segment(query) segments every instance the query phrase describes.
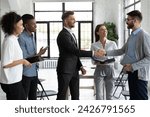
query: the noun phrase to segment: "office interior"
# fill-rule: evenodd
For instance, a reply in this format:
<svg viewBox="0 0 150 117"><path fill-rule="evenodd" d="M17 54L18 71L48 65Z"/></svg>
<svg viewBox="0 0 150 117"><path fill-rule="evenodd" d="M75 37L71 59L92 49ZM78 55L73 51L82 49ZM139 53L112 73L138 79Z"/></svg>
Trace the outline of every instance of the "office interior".
<svg viewBox="0 0 150 117"><path fill-rule="evenodd" d="M39 63L39 78L44 79L42 82L45 89L49 89L57 91L57 78L56 71L57 61L59 54L56 41L57 36L59 32L63 27L62 23L61 18L62 13L66 10L71 10L75 11L76 20L76 24L73 30L78 40L79 48L86 50L90 50L90 45L95 41L94 34L94 30L97 24L102 24L100 23L108 22L112 23L116 26L115 30L118 36L116 43L119 49L126 41L131 31L126 28L125 20L127 16L126 14L130 11L135 10L140 10L143 15L142 28L146 30L150 34L150 22L149 24L150 18L150 10L149 8L150 4L150 0L0 0L0 18L7 12L14 11L21 15L26 14L30 14L34 15L37 22L37 30L34 35L36 40L37 48L37 52L42 46L44 47L49 46L48 50L43 56L45 60ZM80 93L81 97L81 100L95 99L94 95L93 84L93 80L91 77L90 79L86 78L82 78L80 83L82 84ZM92 75L94 67L91 62L91 58L81 58L83 64L87 70L88 74ZM120 57L119 56L116 73L116 77L117 77L122 67L119 62ZM4 38L4 34L0 28L0 42L2 42ZM5 95L0 88L0 99L5 100ZM49 98L55 101L56 96L52 97ZM91 86L91 89L83 85ZM150 82L148 88L150 93ZM123 96L119 99L125 99Z"/></svg>

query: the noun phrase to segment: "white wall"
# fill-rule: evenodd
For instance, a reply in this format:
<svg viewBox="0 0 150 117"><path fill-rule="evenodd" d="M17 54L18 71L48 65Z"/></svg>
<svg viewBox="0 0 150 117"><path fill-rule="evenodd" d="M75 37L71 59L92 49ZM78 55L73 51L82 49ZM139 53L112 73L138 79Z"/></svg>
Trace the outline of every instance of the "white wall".
<svg viewBox="0 0 150 117"><path fill-rule="evenodd" d="M141 11L143 15L142 27L150 34L150 7L149 9L150 5L150 0L142 0L141 3Z"/></svg>
<svg viewBox="0 0 150 117"><path fill-rule="evenodd" d="M101 23L108 22L112 22L117 25L116 26L116 27L119 38L118 43L119 47L122 46L122 42L124 41L121 41L123 37L123 12L122 8L123 9L122 1L118 0L95 0L94 7L95 8L94 11L94 29L96 25Z"/></svg>
<svg viewBox="0 0 150 117"><path fill-rule="evenodd" d="M1 0L0 3L0 17L5 14L5 13L10 11L14 11L21 15L25 14L26 13L31 13L32 15L33 11L33 5L32 0ZM2 31L1 32L1 43L3 41L4 35Z"/></svg>
<svg viewBox="0 0 150 117"><path fill-rule="evenodd" d="M141 3L141 11L143 15L142 28L148 32L150 35L150 7L149 9L150 5L150 0L142 0ZM150 82L149 80L148 87L149 93L150 95ZM150 100L150 97L149 98Z"/></svg>
<svg viewBox="0 0 150 117"><path fill-rule="evenodd" d="M1 0L1 15L5 14L5 13L10 11L14 11L21 15L27 13L33 13L33 7L32 0Z"/></svg>
<svg viewBox="0 0 150 117"><path fill-rule="evenodd" d="M9 5L8 0L1 0L0 3L0 8L1 10L0 17L4 14L6 13L4 12L8 12L10 8L8 5ZM4 37L2 30L1 31L1 35L0 39L1 37L1 43L3 41L3 37Z"/></svg>
<svg viewBox="0 0 150 117"><path fill-rule="evenodd" d="M150 5L150 0L142 0L141 3L141 11L143 15L142 28L148 32L150 35L150 7L149 9ZM150 95L150 82L149 80L148 87L149 93ZM150 100L150 97L149 98Z"/></svg>

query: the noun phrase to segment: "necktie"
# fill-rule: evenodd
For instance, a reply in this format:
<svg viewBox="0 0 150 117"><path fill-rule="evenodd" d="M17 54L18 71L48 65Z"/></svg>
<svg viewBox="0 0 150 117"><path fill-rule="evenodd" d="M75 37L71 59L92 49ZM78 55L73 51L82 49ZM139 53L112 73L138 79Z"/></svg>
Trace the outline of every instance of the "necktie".
<svg viewBox="0 0 150 117"><path fill-rule="evenodd" d="M75 33L72 33L74 40L74 41L77 46L77 40L74 34Z"/></svg>

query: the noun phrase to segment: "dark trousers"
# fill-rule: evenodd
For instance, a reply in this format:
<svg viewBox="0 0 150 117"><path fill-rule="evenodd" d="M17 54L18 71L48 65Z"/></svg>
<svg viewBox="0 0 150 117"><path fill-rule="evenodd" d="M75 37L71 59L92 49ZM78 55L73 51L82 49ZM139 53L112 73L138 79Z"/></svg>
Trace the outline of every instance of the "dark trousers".
<svg viewBox="0 0 150 117"><path fill-rule="evenodd" d="M68 97L66 97L67 95L68 87L70 88L71 98L73 100L79 100L79 74L77 69L74 74L68 73L57 73L58 77L58 89L57 100L64 100Z"/></svg>
<svg viewBox="0 0 150 117"><path fill-rule="evenodd" d="M22 84L21 80L20 82L19 82L12 84L1 84L1 85L2 90L6 93L6 99L9 100L25 100L26 98L25 99L25 94Z"/></svg>
<svg viewBox="0 0 150 117"><path fill-rule="evenodd" d="M37 96L37 76L31 77L23 76L23 78L22 82L24 90L26 95L26 99L31 100L36 100Z"/></svg>
<svg viewBox="0 0 150 117"><path fill-rule="evenodd" d="M148 100L148 93L147 86L148 82L146 81L145 81L138 79L138 71L134 71L136 72L131 73L133 72L128 73L128 80L129 86L130 96L130 100Z"/></svg>

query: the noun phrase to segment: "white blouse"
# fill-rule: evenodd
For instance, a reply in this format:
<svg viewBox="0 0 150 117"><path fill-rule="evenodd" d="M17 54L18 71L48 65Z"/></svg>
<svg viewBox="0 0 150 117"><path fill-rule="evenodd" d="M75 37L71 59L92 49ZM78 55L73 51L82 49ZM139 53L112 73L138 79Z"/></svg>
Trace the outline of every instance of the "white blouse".
<svg viewBox="0 0 150 117"><path fill-rule="evenodd" d="M21 59L23 59L23 56L22 51L18 42L18 37L17 37L14 35L8 35L10 36L6 36L3 42L1 52L2 56L1 54L1 72L0 83L7 84L11 84L16 83L20 81L21 81L22 77L23 65L21 64L15 66L10 68L3 68L3 66L7 65L13 62L14 61Z"/></svg>

